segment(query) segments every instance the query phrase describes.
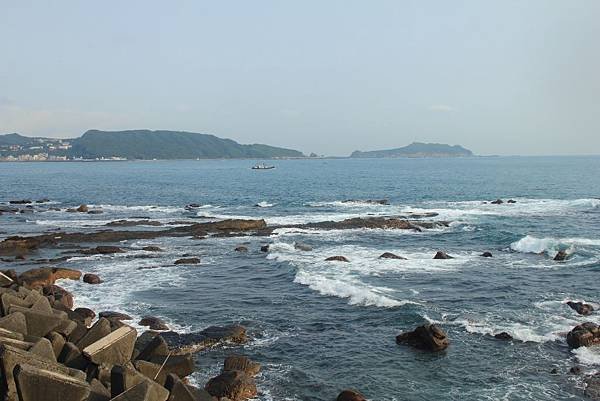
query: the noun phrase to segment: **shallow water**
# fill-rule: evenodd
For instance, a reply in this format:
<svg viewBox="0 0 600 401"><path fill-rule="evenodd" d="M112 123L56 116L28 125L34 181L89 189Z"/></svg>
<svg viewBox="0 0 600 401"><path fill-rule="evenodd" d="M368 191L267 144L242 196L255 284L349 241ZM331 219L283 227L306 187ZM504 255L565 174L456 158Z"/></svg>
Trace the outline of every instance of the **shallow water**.
<svg viewBox="0 0 600 401"><path fill-rule="evenodd" d="M64 163L0 163L0 200L47 197L62 209L83 203L103 208L104 214L86 215L56 211L0 216L2 236L61 228L68 231L94 230L115 219L147 217L164 222L185 220L198 221L229 217L264 218L273 225L433 211L440 215L431 219L451 221L450 227L417 233L397 230L333 230L279 229L270 237L189 239L169 238L129 242L121 245L138 249L151 243L167 250L150 258L135 258L147 252L139 250L113 256L73 257L61 265L100 274L106 282L98 286L63 281L64 286L75 291L77 305L124 311L137 317L148 314L162 316L178 331L198 330L212 324L239 322L247 326L253 340L241 348L222 347L203 353L197 359L201 368L194 378L200 385L219 370L224 354L241 351L264 365L259 382L260 400L332 400L342 388L357 387L373 400L582 400L582 379L567 372L576 363L593 372L600 365L600 349L568 350L563 334L580 322L590 320L600 324L600 314L582 318L564 304L568 300L584 300L597 306L600 261L600 157L507 158L346 160L278 160L276 170L250 171L253 161L215 161ZM433 355L395 345L394 336L427 321L439 322L453 342L447 351ZM183 253L201 256L202 264L195 266L171 266ZM389 199L390 205L340 202L347 199L378 199ZM551 257L562 248L572 254L567 262L554 262ZM505 330L516 341L500 342L489 336ZM391 251L409 260L379 260L379 254ZM456 258L449 260L431 260L437 250L444 250ZM326 256L345 255L351 263L324 262ZM514 199L517 204L483 204L497 198ZM232 249L245 242L251 251L242 255ZM312 246L312 251L300 251L293 246L298 242ZM258 252L261 244L271 243L269 254ZM188 203L199 203L203 207L185 211ZM480 258L482 251L492 251L494 258ZM137 269L149 266L164 266L159 269Z"/></svg>

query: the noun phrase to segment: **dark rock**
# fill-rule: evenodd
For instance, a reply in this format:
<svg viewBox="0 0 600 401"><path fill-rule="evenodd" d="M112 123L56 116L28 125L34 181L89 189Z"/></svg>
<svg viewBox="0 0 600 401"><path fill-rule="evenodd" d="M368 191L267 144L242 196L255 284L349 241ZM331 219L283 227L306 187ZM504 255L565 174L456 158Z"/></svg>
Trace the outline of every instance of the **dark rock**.
<svg viewBox="0 0 600 401"><path fill-rule="evenodd" d="M85 319L90 318L88 319L93 319L96 317L96 313L91 309L82 307L79 307L74 309L74 312L80 315Z"/></svg>
<svg viewBox="0 0 600 401"><path fill-rule="evenodd" d="M179 259L174 262L175 265L184 265L197 264L201 263L201 262L200 258L196 257L191 257L193 258L183 258Z"/></svg>
<svg viewBox="0 0 600 401"><path fill-rule="evenodd" d="M76 208L77 213L78 212L83 213L87 213L89 210L88 206L84 204L83 204Z"/></svg>
<svg viewBox="0 0 600 401"><path fill-rule="evenodd" d="M9 204L30 204L33 202L30 200L11 200L10 199Z"/></svg>
<svg viewBox="0 0 600 401"><path fill-rule="evenodd" d="M366 401L366 398L360 393L357 391L348 389L341 392L336 399L336 401Z"/></svg>
<svg viewBox="0 0 600 401"><path fill-rule="evenodd" d="M350 262L346 257L342 256L333 256L326 258L325 261L335 261L346 262Z"/></svg>
<svg viewBox="0 0 600 401"><path fill-rule="evenodd" d="M434 324L428 324L417 327L414 331L402 333L396 337L396 342L399 344L409 345L418 349L429 351L440 351L446 349L450 343L445 332L438 326Z"/></svg>
<svg viewBox="0 0 600 401"><path fill-rule="evenodd" d="M569 301L566 304L571 308L581 315L587 315L591 314L594 310L593 306L588 304L585 304L581 302L577 302Z"/></svg>
<svg viewBox="0 0 600 401"><path fill-rule="evenodd" d="M518 202L512 199L509 199L507 202L507 203L512 204L514 204Z"/></svg>
<svg viewBox="0 0 600 401"><path fill-rule="evenodd" d="M47 198L43 198L35 201L37 202L35 203L46 203L50 201L51 200Z"/></svg>
<svg viewBox="0 0 600 401"><path fill-rule="evenodd" d="M340 221L330 221L313 223L309 223L296 227L303 228L334 229L333 230L368 228L371 229L396 229L420 231L424 229L441 228L450 226L448 222L439 221L435 222L431 221L423 221L409 220L401 218L370 217L368 218L353 218Z"/></svg>
<svg viewBox="0 0 600 401"><path fill-rule="evenodd" d="M235 370L236 371L223 371L220 375L209 380L204 389L213 396L221 398L225 397L233 401L242 401L253 398L257 395L257 389L254 380L244 372Z"/></svg>
<svg viewBox="0 0 600 401"><path fill-rule="evenodd" d="M262 245L260 249L262 253L263 252L269 252L269 245Z"/></svg>
<svg viewBox="0 0 600 401"><path fill-rule="evenodd" d="M594 323L590 322L586 322L577 326L570 331L567 335L567 342L570 347L574 348L578 348L582 346L589 346L596 345L600 344L600 327Z"/></svg>
<svg viewBox="0 0 600 401"><path fill-rule="evenodd" d="M245 246L237 246L235 249L236 252L244 253L248 252L248 248Z"/></svg>
<svg viewBox="0 0 600 401"><path fill-rule="evenodd" d="M225 327L213 326L199 332L181 334L173 331L160 333L160 335L166 342L174 354L181 354L194 353L219 343L224 342L228 342L240 344L247 342L246 330L243 326L237 325L223 326Z"/></svg>
<svg viewBox="0 0 600 401"><path fill-rule="evenodd" d="M583 371L581 367L579 366L574 366L570 368L569 373L576 375L580 375Z"/></svg>
<svg viewBox="0 0 600 401"><path fill-rule="evenodd" d="M501 340L512 340L513 338L511 335L506 332L501 332L494 335L494 338Z"/></svg>
<svg viewBox="0 0 600 401"><path fill-rule="evenodd" d="M347 200L343 200L342 203L355 203L372 204L385 205L389 205L389 200L385 199L371 199L361 200L349 199Z"/></svg>
<svg viewBox="0 0 600 401"><path fill-rule="evenodd" d="M59 286L55 285L51 285L43 287L42 291L45 296L52 296L54 299L54 305L56 308L56 303L60 303L68 309L72 309L74 304L74 300L73 296L70 292Z"/></svg>
<svg viewBox="0 0 600 401"><path fill-rule="evenodd" d="M438 251L433 258L434 259L453 259L453 257L449 255L442 251Z"/></svg>
<svg viewBox="0 0 600 401"><path fill-rule="evenodd" d="M406 258L399 256L389 252L386 252L379 256L380 259L393 259L406 260Z"/></svg>
<svg viewBox="0 0 600 401"><path fill-rule="evenodd" d="M142 225L147 226L160 226L164 225L161 222L149 220L128 220L122 219L124 220L118 220L107 223L105 226L112 227L129 227Z"/></svg>
<svg viewBox="0 0 600 401"><path fill-rule="evenodd" d="M103 214L103 210L99 209L94 209L90 210L86 213L89 214L94 215Z"/></svg>
<svg viewBox="0 0 600 401"><path fill-rule="evenodd" d="M503 200L499 199L498 199L494 201L489 202L492 204L499 205L504 203Z"/></svg>
<svg viewBox="0 0 600 401"><path fill-rule="evenodd" d="M493 257L492 253L488 251L485 252L480 255L483 257L489 258Z"/></svg>
<svg viewBox="0 0 600 401"><path fill-rule="evenodd" d="M171 393L168 401L213 401L212 397L209 393L202 389L197 389L185 384L177 375L171 374L167 374L164 387Z"/></svg>
<svg viewBox="0 0 600 401"><path fill-rule="evenodd" d="M140 320L139 325L143 326L147 326L152 330L169 330L169 328L164 321L157 317L149 316L145 316Z"/></svg>
<svg viewBox="0 0 600 401"><path fill-rule="evenodd" d="M101 318L111 319L116 320L132 320L132 317L124 313L113 311L102 311L97 315Z"/></svg>
<svg viewBox="0 0 600 401"><path fill-rule="evenodd" d="M201 205L197 203L192 203L185 206L186 209L197 208L201 207Z"/></svg>
<svg viewBox="0 0 600 401"><path fill-rule="evenodd" d="M569 256L567 252L564 250L560 250L555 256L553 259L555 261L563 261L567 260Z"/></svg>
<svg viewBox="0 0 600 401"><path fill-rule="evenodd" d="M97 246L97 247L81 251L82 254L90 255L103 254L109 254L122 253L126 252L122 249L116 246Z"/></svg>
<svg viewBox="0 0 600 401"><path fill-rule="evenodd" d="M558 370L557 368L553 368L550 372L552 374L558 374Z"/></svg>
<svg viewBox="0 0 600 401"><path fill-rule="evenodd" d="M99 284L103 282L98 275L90 273L86 273L85 275L84 273L83 280L84 282L90 284Z"/></svg>

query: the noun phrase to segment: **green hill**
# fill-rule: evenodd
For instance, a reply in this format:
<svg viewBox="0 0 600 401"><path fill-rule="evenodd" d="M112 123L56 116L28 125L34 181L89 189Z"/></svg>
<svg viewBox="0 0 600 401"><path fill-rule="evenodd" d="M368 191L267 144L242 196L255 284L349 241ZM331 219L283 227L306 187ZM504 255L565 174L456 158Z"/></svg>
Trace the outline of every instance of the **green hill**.
<svg viewBox="0 0 600 401"><path fill-rule="evenodd" d="M452 146L445 144L415 142L407 146L399 148L385 150L367 151L364 152L358 151L353 152L350 157L355 158L377 158L410 157L460 157L473 156L473 152L459 145Z"/></svg>

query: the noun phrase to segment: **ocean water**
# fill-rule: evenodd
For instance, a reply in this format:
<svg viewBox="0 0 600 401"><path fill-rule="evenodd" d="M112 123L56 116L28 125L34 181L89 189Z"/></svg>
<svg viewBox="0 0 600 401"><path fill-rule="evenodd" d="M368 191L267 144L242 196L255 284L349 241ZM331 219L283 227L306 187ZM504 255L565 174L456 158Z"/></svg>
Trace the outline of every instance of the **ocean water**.
<svg viewBox="0 0 600 401"><path fill-rule="evenodd" d="M581 300L600 306L600 157L500 157L496 158L351 160L276 160L276 170L250 171L254 161L181 161L69 163L0 163L0 200L48 197L52 207L67 208L83 203L105 210L103 214L91 215L41 209L32 214L0 215L0 236L56 230L92 231L113 220L146 217L163 222L204 221L225 218L263 218L272 226L360 217L405 215L410 212L435 212L440 215L428 219L450 221L450 227L419 232L396 230L317 230L280 228L269 237L209 238L163 238L123 242L129 252L110 256L74 256L60 266L98 273L106 281L97 287L73 282L60 283L75 293L77 306L126 312L137 318L148 314L162 317L176 330L186 332L217 324L241 323L247 327L252 340L242 347L225 346L202 352L197 357L198 371L193 378L200 386L219 371L225 354L244 353L264 366L258 380L259 400L332 400L343 388L358 388L371 400L583 400L583 377L567 373L576 364L589 374L600 368L600 349L589 348L570 351L564 336L576 324L589 320L600 324L600 313L581 318L564 303L569 300ZM438 322L448 334L452 345L445 351L433 355L395 344L395 335L427 322ZM201 265L173 266L173 261L185 254L200 256ZM150 255L138 249L145 245L159 245L166 252ZM554 262L551 257L564 248L571 255L567 262ZM408 260L382 260L377 257L385 251L404 256ZM324 262L326 256L345 255L351 263ZM504 330L512 335L514 341L498 341L491 336ZM431 260L438 249L456 257L450 260ZM516 204L495 205L486 203L497 198L517 200ZM388 198L390 205L373 205L359 200ZM22 270L32 266L27 261L1 264ZM312 251L296 250L294 243L310 244ZM249 248L248 254L233 251L241 243ZM188 203L199 203L202 207L186 211ZM269 253L259 252L260 245L269 243ZM483 251L492 251L494 258L479 257Z"/></svg>

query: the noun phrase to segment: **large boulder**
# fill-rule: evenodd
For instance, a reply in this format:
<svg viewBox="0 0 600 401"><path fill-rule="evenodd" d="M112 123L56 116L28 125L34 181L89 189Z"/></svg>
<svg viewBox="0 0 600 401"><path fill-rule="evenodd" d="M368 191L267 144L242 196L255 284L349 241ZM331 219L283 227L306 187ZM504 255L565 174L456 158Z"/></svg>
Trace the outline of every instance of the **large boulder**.
<svg viewBox="0 0 600 401"><path fill-rule="evenodd" d="M569 301L565 303L572 309L575 310L578 314L583 315L587 315L591 314L594 310L593 306L591 305L580 302Z"/></svg>
<svg viewBox="0 0 600 401"><path fill-rule="evenodd" d="M242 371L247 374L251 376L256 376L260 372L261 366L260 364L251 360L247 357L242 355L230 355L225 359L224 364L223 371L228 371L237 370Z"/></svg>
<svg viewBox="0 0 600 401"><path fill-rule="evenodd" d="M49 285L42 288L44 295L53 299L53 305L56 309L58 304L62 305L69 310L73 308L74 303L74 299L72 293L61 287L57 285Z"/></svg>
<svg viewBox="0 0 600 401"><path fill-rule="evenodd" d="M600 344L600 327L596 324L591 322L587 322L577 326L570 331L567 335L567 342L570 347L574 348L578 348L584 346L591 346Z"/></svg>
<svg viewBox="0 0 600 401"><path fill-rule="evenodd" d="M447 348L449 344L449 340L445 332L438 326L434 324L429 324L417 327L414 331L402 333L396 337L396 342L399 344L408 345L423 350L435 352L443 350Z"/></svg>
<svg viewBox="0 0 600 401"><path fill-rule="evenodd" d="M167 325L164 321L157 317L151 316L145 316L140 320L139 325L142 326L147 326L152 330L169 330L169 327Z"/></svg>
<svg viewBox="0 0 600 401"><path fill-rule="evenodd" d="M366 401L366 399L362 394L355 390L348 389L341 392L336 399L336 401Z"/></svg>
<svg viewBox="0 0 600 401"><path fill-rule="evenodd" d="M219 375L209 380L204 389L213 396L221 398L226 397L233 401L243 401L256 396L257 394L257 390L256 385L252 377L241 371L235 370L231 371L224 371Z"/></svg>
<svg viewBox="0 0 600 401"><path fill-rule="evenodd" d="M77 270L61 268L37 268L26 271L19 276L19 280L27 289L37 289L54 284L56 280L63 279L79 280L81 277L81 272Z"/></svg>
<svg viewBox="0 0 600 401"><path fill-rule="evenodd" d="M101 284L102 282L101 278L97 275L92 273L86 273L85 275L84 273L83 280L84 282L90 284Z"/></svg>

